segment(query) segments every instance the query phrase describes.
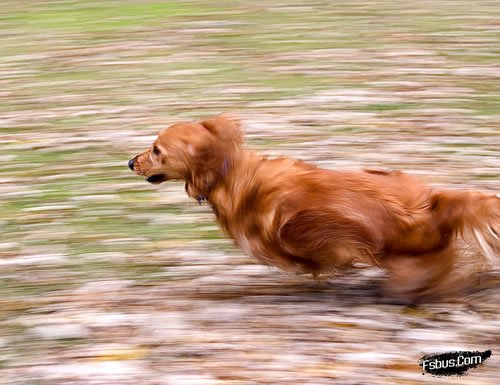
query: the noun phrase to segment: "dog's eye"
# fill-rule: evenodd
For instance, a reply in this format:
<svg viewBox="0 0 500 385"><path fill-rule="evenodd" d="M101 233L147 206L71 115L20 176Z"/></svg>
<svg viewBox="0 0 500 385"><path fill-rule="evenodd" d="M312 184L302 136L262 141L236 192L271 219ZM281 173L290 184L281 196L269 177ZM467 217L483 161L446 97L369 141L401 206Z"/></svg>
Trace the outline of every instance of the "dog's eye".
<svg viewBox="0 0 500 385"><path fill-rule="evenodd" d="M162 153L161 152L157 146L154 146L153 149L153 153L157 156L158 156Z"/></svg>

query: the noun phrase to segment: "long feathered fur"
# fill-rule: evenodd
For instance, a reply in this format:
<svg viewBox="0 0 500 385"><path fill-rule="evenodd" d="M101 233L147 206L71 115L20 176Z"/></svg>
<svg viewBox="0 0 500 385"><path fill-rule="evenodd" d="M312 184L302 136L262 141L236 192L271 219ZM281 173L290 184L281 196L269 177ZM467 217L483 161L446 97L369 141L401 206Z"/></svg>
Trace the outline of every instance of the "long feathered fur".
<svg viewBox="0 0 500 385"><path fill-rule="evenodd" d="M454 267L462 254L456 242L461 238L477 246L493 266L498 261L500 204L500 197L471 191L438 191L427 186L414 177L395 171L365 170L357 172L326 170L304 162L285 157L270 159L244 148L242 127L235 119L221 115L199 122L180 122L162 131L153 146L131 160L134 171L152 181L185 180L187 194L198 201L202 197L210 203L221 227L246 252L261 262L292 272L309 273L316 276L359 263L377 265L388 270L393 290L414 299L435 293L444 287L454 287Z"/></svg>

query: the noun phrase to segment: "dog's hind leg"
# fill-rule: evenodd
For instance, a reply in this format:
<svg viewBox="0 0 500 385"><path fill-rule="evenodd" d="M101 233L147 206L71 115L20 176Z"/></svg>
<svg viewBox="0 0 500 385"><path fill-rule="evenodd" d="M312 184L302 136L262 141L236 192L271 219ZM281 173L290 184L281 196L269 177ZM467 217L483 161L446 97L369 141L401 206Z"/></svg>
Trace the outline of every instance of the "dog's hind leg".
<svg viewBox="0 0 500 385"><path fill-rule="evenodd" d="M464 275L454 274L453 270L457 255L454 245L450 245L446 248L429 253L419 255L397 256L389 256L384 260L383 265L389 272L388 290L397 298L408 302L415 303L426 301L438 300L444 296L452 295L458 293L471 284L470 280L466 279Z"/></svg>

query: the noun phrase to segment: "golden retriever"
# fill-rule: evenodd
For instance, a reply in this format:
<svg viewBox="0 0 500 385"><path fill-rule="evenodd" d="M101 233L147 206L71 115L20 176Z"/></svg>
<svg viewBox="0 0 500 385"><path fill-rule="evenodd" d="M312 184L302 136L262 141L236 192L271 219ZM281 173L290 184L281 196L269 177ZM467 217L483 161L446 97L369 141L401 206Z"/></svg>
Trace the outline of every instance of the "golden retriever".
<svg viewBox="0 0 500 385"><path fill-rule="evenodd" d="M498 196L469 191L441 191L430 188L413 177L397 171L364 170L356 172L322 169L302 161L285 157L272 159L243 148L244 135L239 121L227 115L219 115L202 121L180 122L162 130L152 146L129 161L129 167L148 181L157 184L173 179L185 181L187 195L199 201L205 199L210 203L219 224L244 251L264 264L271 265L290 272L309 273L316 277L358 263L375 265L387 269L391 278L391 288L408 298L416 300L437 292L439 287L455 285L450 279L460 251L455 240L459 237L469 237L491 261L497 258L500 203Z"/></svg>

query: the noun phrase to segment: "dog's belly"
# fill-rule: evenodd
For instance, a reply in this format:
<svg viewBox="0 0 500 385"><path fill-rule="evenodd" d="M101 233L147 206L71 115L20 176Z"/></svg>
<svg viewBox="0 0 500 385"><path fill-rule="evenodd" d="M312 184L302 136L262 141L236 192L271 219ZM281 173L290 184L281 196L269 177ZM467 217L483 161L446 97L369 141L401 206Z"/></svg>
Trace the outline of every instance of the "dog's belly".
<svg viewBox="0 0 500 385"><path fill-rule="evenodd" d="M246 254L262 264L276 267L282 270L295 273L300 272L304 272L304 263L302 263L295 257L287 253L282 247L275 234L265 234L265 230L254 225L247 231L240 227L235 231L229 233L235 242Z"/></svg>

